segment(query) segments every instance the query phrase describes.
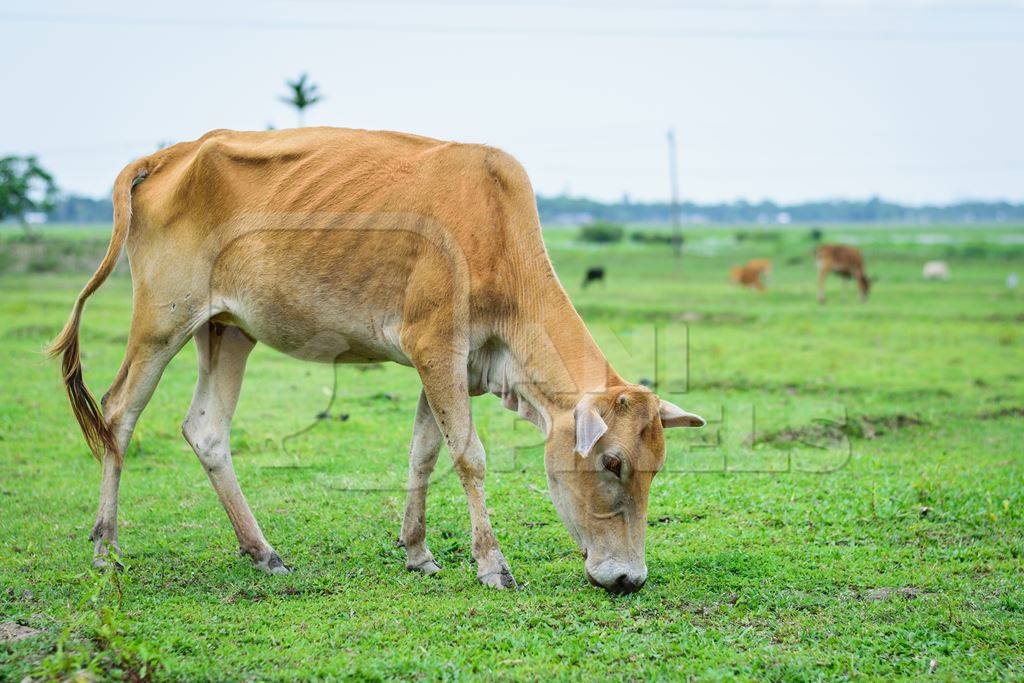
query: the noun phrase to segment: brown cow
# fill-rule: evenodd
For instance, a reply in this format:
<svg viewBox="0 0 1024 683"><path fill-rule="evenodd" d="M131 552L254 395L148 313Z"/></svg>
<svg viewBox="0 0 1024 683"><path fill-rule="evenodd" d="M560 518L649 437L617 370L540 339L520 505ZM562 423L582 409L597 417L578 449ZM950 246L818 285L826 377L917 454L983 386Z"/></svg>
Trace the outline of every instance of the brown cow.
<svg viewBox="0 0 1024 683"><path fill-rule="evenodd" d="M174 145L128 165L114 182L115 229L105 258L78 297L68 322L50 350L61 355L64 378L74 412L103 469L99 511L91 536L99 566L117 549L117 498L124 451L167 362L194 336L200 375L182 431L199 458L234 527L241 549L265 572L289 571L264 537L235 478L229 446L230 428L247 357L258 340L297 358L323 362L395 362L416 368L422 383L410 452L408 500L401 535L409 569L429 574L440 570L425 542L425 494L443 440L447 444L468 500L478 580L497 589L516 585L492 529L484 496L485 454L471 417L470 396L491 392L546 433L545 467L555 508L584 553L587 578L612 592L636 591L647 579L644 544L650 482L665 460L664 428L704 425L704 420L625 380L611 368L560 285L545 249L530 180L516 160L496 149L391 132L310 128L267 132L214 131L195 141ZM105 281L126 244L133 285L132 318L124 361L102 403L102 413L84 385L79 354L79 328L85 300Z"/></svg>
<svg viewBox="0 0 1024 683"><path fill-rule="evenodd" d="M730 272L732 281L743 286L751 287L759 291L763 292L765 288L762 277L767 277L770 273L772 265L770 260L766 259L752 259L746 265L733 267Z"/></svg>
<svg viewBox="0 0 1024 683"><path fill-rule="evenodd" d="M834 272L841 277L847 279L856 279L862 302L867 299L871 285L871 281L865 273L863 255L860 249L852 246L835 244L819 246L816 251L816 261L818 269L818 302L825 303L824 289L825 281L829 272Z"/></svg>

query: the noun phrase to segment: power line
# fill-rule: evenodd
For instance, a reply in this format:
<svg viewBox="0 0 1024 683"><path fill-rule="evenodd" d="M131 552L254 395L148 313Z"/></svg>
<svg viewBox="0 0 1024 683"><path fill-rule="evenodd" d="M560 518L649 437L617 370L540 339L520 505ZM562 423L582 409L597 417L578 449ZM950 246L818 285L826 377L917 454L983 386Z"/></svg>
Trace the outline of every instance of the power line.
<svg viewBox="0 0 1024 683"><path fill-rule="evenodd" d="M629 37L659 39L706 39L897 42L959 42L1014 43L1024 42L1024 34L1002 33L927 32L884 29L869 31L771 29L745 30L698 28L644 29L550 27L541 25L526 27L503 27L479 25L447 26L430 26L419 24L389 24L360 21L313 21L234 19L229 20L168 17L131 17L106 15L17 13L1 12L0 22L15 24L47 24L107 26L129 28L342 32L393 33L448 36L485 37L516 37L561 36L592 38Z"/></svg>

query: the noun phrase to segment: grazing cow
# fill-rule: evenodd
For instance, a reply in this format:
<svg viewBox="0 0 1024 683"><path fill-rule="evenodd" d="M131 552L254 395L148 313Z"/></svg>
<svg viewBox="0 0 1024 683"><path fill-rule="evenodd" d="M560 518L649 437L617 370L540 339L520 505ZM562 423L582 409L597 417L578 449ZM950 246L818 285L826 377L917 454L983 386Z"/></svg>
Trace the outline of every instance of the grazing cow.
<svg viewBox="0 0 1024 683"><path fill-rule="evenodd" d="M603 266L590 267L586 272L585 278L581 286L585 289L590 283L600 281L603 285L605 281L605 270Z"/></svg>
<svg viewBox="0 0 1024 683"><path fill-rule="evenodd" d="M924 279L929 280L948 281L951 277L948 263L940 260L935 260L924 263L922 274Z"/></svg>
<svg viewBox="0 0 1024 683"><path fill-rule="evenodd" d="M824 287L826 278L829 272L834 272L841 277L847 279L856 279L862 302L867 299L871 285L871 281L865 273L863 255L860 249L846 245L835 244L819 246L816 251L816 259L818 270L818 302L825 303Z"/></svg>
<svg viewBox="0 0 1024 683"><path fill-rule="evenodd" d="M118 550L116 512L123 457L135 424L170 359L193 337L198 354L198 383L182 429L225 508L242 550L266 573L289 571L262 533L241 490L232 465L229 431L248 355L258 341L300 359L324 362L395 362L416 368L422 383L410 450L408 499L400 537L409 569L429 574L440 570L425 542L425 495L442 441L447 444L468 500L478 580L497 589L516 586L493 532L484 495L485 456L471 416L470 396L491 393L546 433L545 463L551 498L560 517L583 552L589 581L615 593L637 590L647 578L644 545L650 484L665 459L664 428L703 426L705 420L659 398L645 387L627 382L611 368L560 285L545 249L530 180L515 159L496 149L391 132L306 128L263 132L214 131L195 141L177 144L129 164L114 181L114 231L105 257L78 297L66 324L49 351L61 355L64 380L75 416L103 468L99 510L92 532L96 565L106 565ZM126 245L133 285L132 317L124 360L100 408L85 387L80 361L79 330L85 301L107 278Z"/></svg>
<svg viewBox="0 0 1024 683"><path fill-rule="evenodd" d="M765 290L764 282L761 278L766 277L770 274L772 265L771 261L767 259L752 259L746 265L733 267L730 272L732 281L742 286L751 287L761 292Z"/></svg>

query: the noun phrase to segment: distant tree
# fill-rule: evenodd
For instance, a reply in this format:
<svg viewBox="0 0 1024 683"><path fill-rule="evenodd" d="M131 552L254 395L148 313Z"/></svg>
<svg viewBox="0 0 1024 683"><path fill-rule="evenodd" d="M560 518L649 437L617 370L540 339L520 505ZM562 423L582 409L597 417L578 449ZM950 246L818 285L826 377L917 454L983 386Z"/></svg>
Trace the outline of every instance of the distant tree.
<svg viewBox="0 0 1024 683"><path fill-rule="evenodd" d="M57 200L54 207L48 214L47 218L49 222L66 223L108 223L112 220L113 212L111 197L94 198L63 194Z"/></svg>
<svg viewBox="0 0 1024 683"><path fill-rule="evenodd" d="M35 156L7 156L0 159L0 221L13 217L21 224L27 235L31 235L30 225L27 219L28 214L36 212L45 213L50 211L55 205L58 190L53 176L40 165Z"/></svg>
<svg viewBox="0 0 1024 683"><path fill-rule="evenodd" d="M676 235L664 230L637 230L630 233L630 239L635 242L642 244L656 244L669 245L673 244L676 238L681 240L680 244L685 244L685 235Z"/></svg>
<svg viewBox="0 0 1024 683"><path fill-rule="evenodd" d="M580 240L587 242L605 244L618 242L623 239L625 232L623 225L602 221L595 221L580 228Z"/></svg>
<svg viewBox="0 0 1024 683"><path fill-rule="evenodd" d="M305 110L318 102L322 99L318 91L318 86L308 81L308 75L304 73L295 81L286 80L286 84L290 91L289 95L280 97L281 101L294 107L297 112L298 124L299 128L304 126L304 120Z"/></svg>

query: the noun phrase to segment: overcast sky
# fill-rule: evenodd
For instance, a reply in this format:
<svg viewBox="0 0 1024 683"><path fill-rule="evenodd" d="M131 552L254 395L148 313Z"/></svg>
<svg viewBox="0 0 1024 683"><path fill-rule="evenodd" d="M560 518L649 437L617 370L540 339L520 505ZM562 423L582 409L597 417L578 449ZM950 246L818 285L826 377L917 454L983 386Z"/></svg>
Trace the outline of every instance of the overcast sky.
<svg viewBox="0 0 1024 683"><path fill-rule="evenodd" d="M524 163L540 193L568 192L603 199L664 199L669 193L665 131L677 129L682 197L698 201L769 198L782 201L875 195L908 202L947 202L967 198L1024 198L1024 2L802 0L768 1L568 0L485 3L451 0L435 3L310 0L193 3L55 2L5 0L0 11L0 44L4 53L0 153L35 153L54 171L62 189L92 195L105 194L121 166L163 142L191 139L212 128L260 129L295 125L295 113L277 100L285 79L307 70L326 97L307 114L307 124L403 130L443 138L492 144L512 152Z"/></svg>

